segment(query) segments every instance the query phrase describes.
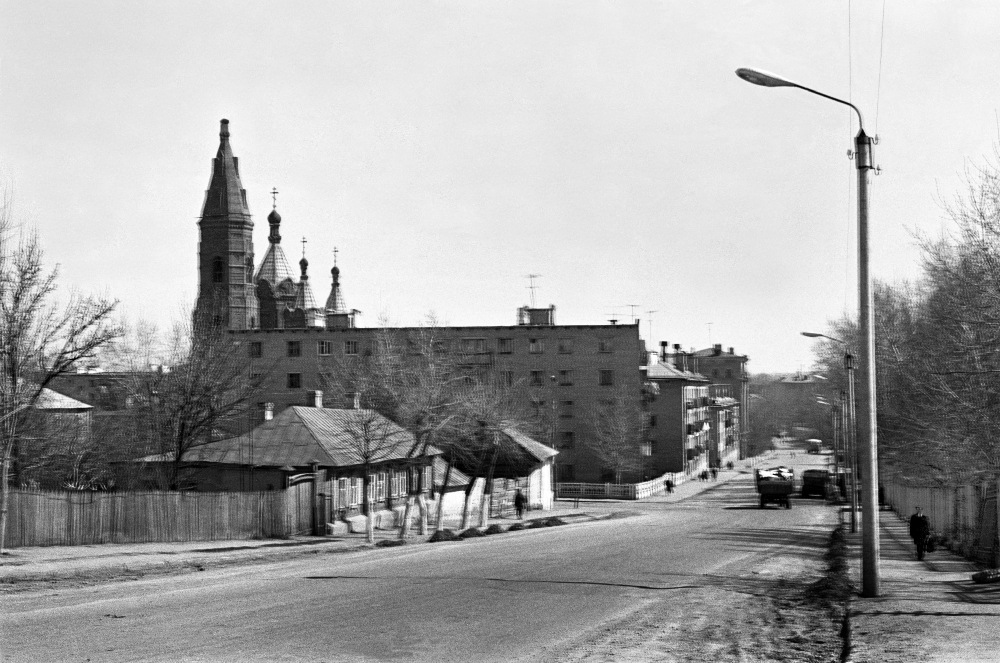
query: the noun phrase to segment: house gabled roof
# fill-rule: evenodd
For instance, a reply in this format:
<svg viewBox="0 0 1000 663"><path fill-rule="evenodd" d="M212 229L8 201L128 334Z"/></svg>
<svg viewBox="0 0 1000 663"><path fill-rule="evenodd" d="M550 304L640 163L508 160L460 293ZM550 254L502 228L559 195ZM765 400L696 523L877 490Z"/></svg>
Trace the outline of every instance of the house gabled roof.
<svg viewBox="0 0 1000 663"><path fill-rule="evenodd" d="M47 388L43 388L34 406L35 410L80 412L92 410L93 406Z"/></svg>
<svg viewBox="0 0 1000 663"><path fill-rule="evenodd" d="M557 455L558 451L537 441L514 428L504 428L503 433L514 442L523 450L538 461L543 462Z"/></svg>
<svg viewBox="0 0 1000 663"><path fill-rule="evenodd" d="M413 435L390 420L371 410L320 408L293 406L285 409L271 420L263 423L248 434L195 447L185 454L184 463L210 463L264 467L305 467L314 463L327 467L348 467L362 465L364 460L361 448L366 438L375 451L369 461L376 463L406 459L416 442ZM429 455L440 455L440 451L432 447L427 450ZM148 461L161 461L167 459L157 456L144 459Z"/></svg>

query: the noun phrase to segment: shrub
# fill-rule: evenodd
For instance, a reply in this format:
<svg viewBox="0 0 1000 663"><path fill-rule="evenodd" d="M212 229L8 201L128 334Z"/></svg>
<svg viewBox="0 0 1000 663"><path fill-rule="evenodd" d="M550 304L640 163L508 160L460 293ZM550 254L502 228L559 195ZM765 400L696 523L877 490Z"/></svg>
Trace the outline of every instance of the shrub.
<svg viewBox="0 0 1000 663"><path fill-rule="evenodd" d="M527 528L532 529L539 528L543 528L547 526L546 520L544 519L531 520L527 525Z"/></svg>
<svg viewBox="0 0 1000 663"><path fill-rule="evenodd" d="M481 537L485 534L477 528L471 527L464 531L459 534L459 537L463 539Z"/></svg>
<svg viewBox="0 0 1000 663"><path fill-rule="evenodd" d="M484 535L491 535L500 534L505 532L504 528L498 524L492 524L485 530Z"/></svg>
<svg viewBox="0 0 1000 663"><path fill-rule="evenodd" d="M459 540L453 530L447 529L442 529L444 530L437 531L430 537L429 542L434 543L432 542L452 541Z"/></svg>
<svg viewBox="0 0 1000 663"><path fill-rule="evenodd" d="M556 516L553 516L546 519L545 522L546 526L559 526L568 524L564 520Z"/></svg>
<svg viewBox="0 0 1000 663"><path fill-rule="evenodd" d="M508 528L508 532L520 531L525 529L526 527L524 523L519 522L513 524Z"/></svg>
<svg viewBox="0 0 1000 663"><path fill-rule="evenodd" d="M386 539L380 541L376 543L376 547L395 547L404 545L407 543L406 540L400 539Z"/></svg>

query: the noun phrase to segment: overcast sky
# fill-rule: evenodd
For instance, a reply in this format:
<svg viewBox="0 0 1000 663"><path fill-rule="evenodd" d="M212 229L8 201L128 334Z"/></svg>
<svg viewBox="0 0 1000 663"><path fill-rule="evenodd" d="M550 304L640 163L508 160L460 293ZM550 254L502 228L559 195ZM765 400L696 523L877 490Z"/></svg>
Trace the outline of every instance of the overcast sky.
<svg viewBox="0 0 1000 663"><path fill-rule="evenodd" d="M317 299L326 300L336 245L347 306L363 311L358 324L374 327L383 313L396 325L418 324L430 311L451 325L514 325L516 308L529 302L528 274L538 274L537 305L555 304L558 324L593 324L642 317L642 338L650 339L701 348L717 342L750 356L752 372L794 371L811 363L811 342L798 332L825 329L828 321L856 308L856 174L846 154L858 125L847 108L798 90L753 87L734 76L740 66L761 67L861 106L869 134L879 134L871 205L873 273L883 279L914 277L920 268L913 232L941 233L948 226L941 204L962 192L962 171L993 153L1000 97L1000 2L889 1L879 2L470 1L466 2L39 2L0 1L0 173L14 190L19 215L39 229L49 264L60 266L62 286L119 297L125 315L166 324L192 303L197 290L197 222L218 141L219 119L227 117L254 221L257 262L266 250L271 187L279 189L283 246L296 267L303 235Z"/></svg>

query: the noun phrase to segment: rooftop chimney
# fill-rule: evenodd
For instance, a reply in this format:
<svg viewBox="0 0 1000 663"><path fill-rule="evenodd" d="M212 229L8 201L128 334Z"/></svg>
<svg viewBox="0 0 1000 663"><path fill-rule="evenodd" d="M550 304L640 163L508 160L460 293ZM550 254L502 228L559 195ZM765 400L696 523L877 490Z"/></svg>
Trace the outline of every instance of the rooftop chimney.
<svg viewBox="0 0 1000 663"><path fill-rule="evenodd" d="M668 354L669 344L667 341L660 341L660 362L666 362Z"/></svg>
<svg viewBox="0 0 1000 663"><path fill-rule="evenodd" d="M319 408L323 408L323 391L313 390L311 391L307 391L306 397L307 401L306 404L308 407Z"/></svg>
<svg viewBox="0 0 1000 663"><path fill-rule="evenodd" d="M274 403L263 403L263 415L264 421L269 421L273 419L274 413Z"/></svg>
<svg viewBox="0 0 1000 663"><path fill-rule="evenodd" d="M722 345L720 344L715 344L713 348L713 354L714 356L718 356L722 354Z"/></svg>
<svg viewBox="0 0 1000 663"><path fill-rule="evenodd" d="M728 348L728 352L730 355L734 355L735 354L733 346Z"/></svg>

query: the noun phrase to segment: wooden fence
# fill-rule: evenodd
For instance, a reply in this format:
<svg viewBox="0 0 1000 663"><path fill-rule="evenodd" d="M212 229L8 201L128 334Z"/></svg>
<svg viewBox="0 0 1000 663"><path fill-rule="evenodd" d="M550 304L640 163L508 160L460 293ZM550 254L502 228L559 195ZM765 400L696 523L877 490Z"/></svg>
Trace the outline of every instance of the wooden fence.
<svg viewBox="0 0 1000 663"><path fill-rule="evenodd" d="M301 532L305 515L301 513L302 495L312 489L311 484L302 484L288 490L245 493L223 493L151 491L135 492L57 492L11 489L5 542L8 547L121 543L201 541L284 537Z"/></svg>
<svg viewBox="0 0 1000 663"><path fill-rule="evenodd" d="M998 534L997 484L989 484L949 487L912 486L890 480L884 480L885 500L902 519L907 519L919 504L929 518L933 532L944 536L952 549L965 556L995 567L1000 563L1000 542Z"/></svg>

